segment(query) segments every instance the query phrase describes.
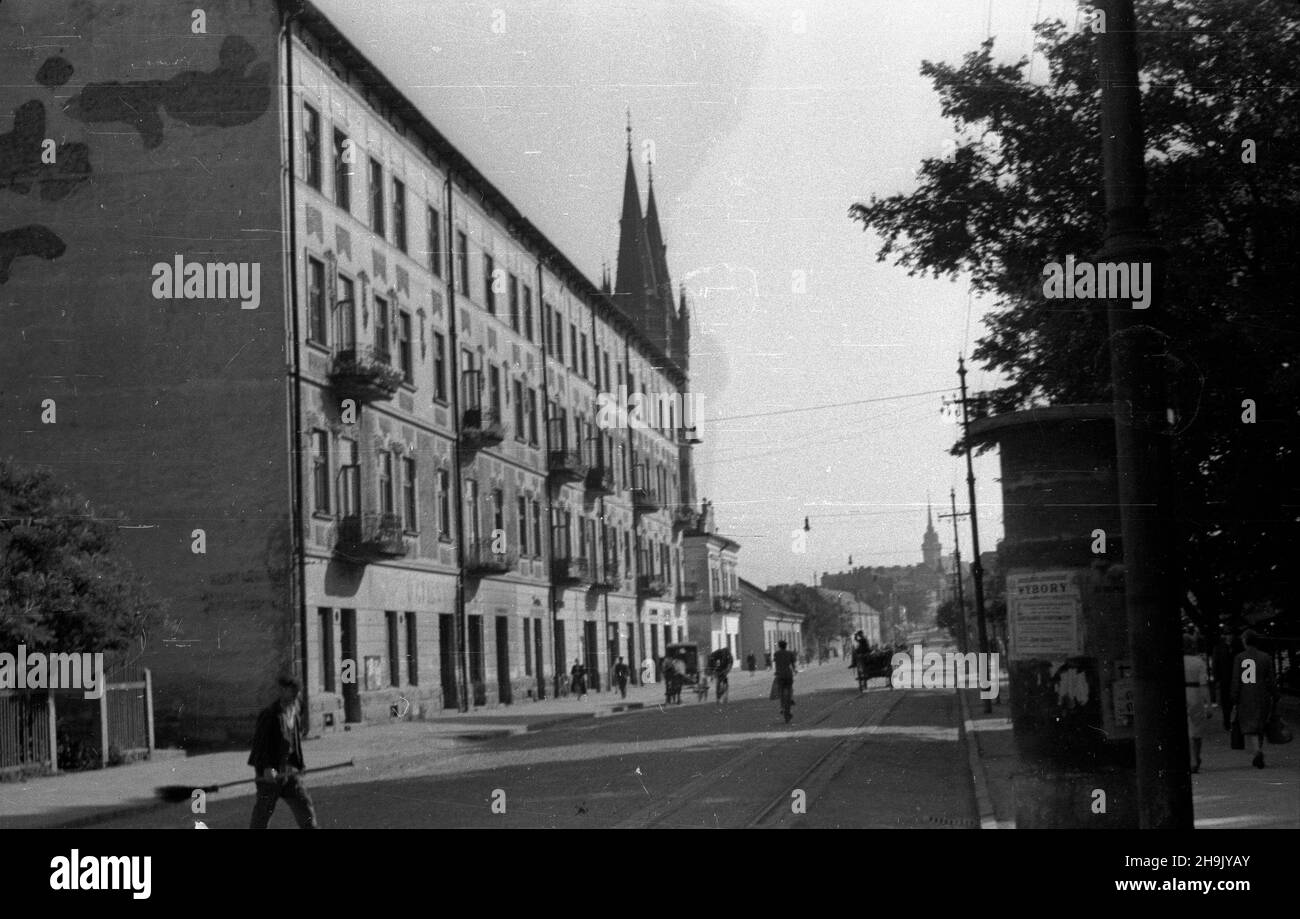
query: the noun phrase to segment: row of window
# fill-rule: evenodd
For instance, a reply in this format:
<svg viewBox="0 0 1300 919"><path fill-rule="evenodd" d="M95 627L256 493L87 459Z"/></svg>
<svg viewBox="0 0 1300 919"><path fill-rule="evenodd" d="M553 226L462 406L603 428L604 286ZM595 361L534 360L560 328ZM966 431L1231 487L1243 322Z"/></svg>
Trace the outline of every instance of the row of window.
<svg viewBox="0 0 1300 919"><path fill-rule="evenodd" d="M338 467L332 472L330 434L317 428L311 432L313 512L322 516L355 517L362 513L361 472L357 440L346 437L337 438ZM416 458L384 450L378 453L376 464L378 512L396 517L405 533L419 533L419 490ZM596 558L596 520L555 508L552 524L552 540L559 557ZM487 521L481 512L479 484L472 478L465 481L465 519L468 526L467 539L474 545L483 540L483 523L490 522L489 532L508 533L504 490L492 489L486 509ZM520 556L542 557L545 553L542 536L542 504L531 496L520 495L515 498L515 531ZM448 470L440 468L435 473L435 506L437 534L443 540L451 540L450 476ZM663 541L642 547L639 570L671 580L672 565L670 545ZM620 564L618 528L601 524L607 563ZM622 528L623 559L633 558L631 530Z"/></svg>
<svg viewBox="0 0 1300 919"><path fill-rule="evenodd" d="M482 301L490 315L498 315L498 293L508 297L510 327L534 343L533 289L513 273L499 270L492 255L483 252ZM574 323L568 323L567 367L609 393L614 391L609 351L598 348ZM351 174L356 151L344 131L333 129L334 204L351 213ZM305 182L315 189L322 191L321 116L312 106L304 104ZM378 235L386 239L386 214L382 163L369 157L370 227ZM407 196L405 185L394 176L391 183L392 241L402 251L408 253ZM561 312L549 303L542 304L544 337L549 350L562 365L566 362L565 324ZM324 265L315 261L308 289L316 292L310 325L314 340L327 345L329 328L323 309ZM443 266L441 217L436 207L426 207L427 256L429 269L435 277L442 277ZM472 300L468 234L456 231L456 253L460 293ZM355 334L336 336L340 347L350 347L343 342L355 341ZM624 385L623 364L615 361L619 387ZM340 292L340 300L352 301L352 282L347 280L348 293ZM655 425L662 431L673 427L660 417ZM637 390L632 373L627 374L628 391ZM386 341L379 350L387 352Z"/></svg>

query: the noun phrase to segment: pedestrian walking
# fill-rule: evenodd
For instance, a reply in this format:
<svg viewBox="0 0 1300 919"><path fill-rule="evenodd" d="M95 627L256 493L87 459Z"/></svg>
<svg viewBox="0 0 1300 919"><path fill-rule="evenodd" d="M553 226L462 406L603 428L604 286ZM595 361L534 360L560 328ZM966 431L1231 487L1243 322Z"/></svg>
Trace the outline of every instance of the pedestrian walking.
<svg viewBox="0 0 1300 919"><path fill-rule="evenodd" d="M1205 661L1197 652L1197 641L1194 635L1183 635L1184 655L1183 660L1185 683L1185 697L1188 732L1192 755L1191 773L1198 773L1202 762L1203 724L1212 714L1212 704L1208 684L1208 673Z"/></svg>
<svg viewBox="0 0 1300 919"><path fill-rule="evenodd" d="M286 675L278 680L279 694L277 700L261 711L257 720L252 748L248 762L255 772L256 797L250 825L250 829L266 829L280 797L286 800L300 828L315 830L318 826L313 804L301 776L305 768L301 745L301 721L299 717L300 684L296 678Z"/></svg>
<svg viewBox="0 0 1300 919"><path fill-rule="evenodd" d="M1221 711L1224 730L1231 731L1233 706L1232 699L1232 681L1233 661L1242 648L1236 636L1230 633L1222 633L1216 643L1212 657L1213 677Z"/></svg>
<svg viewBox="0 0 1300 919"><path fill-rule="evenodd" d="M672 704L676 696L677 683L676 678L676 662L673 658L665 657L662 666L662 670L665 686L665 704Z"/></svg>
<svg viewBox="0 0 1300 919"><path fill-rule="evenodd" d="M1278 696L1274 666L1271 657L1259 648L1257 633L1248 629L1240 636L1245 649L1235 656L1232 668L1232 699L1235 707L1234 716L1238 728L1247 741L1247 749L1253 751L1252 766L1264 768L1263 742L1265 729Z"/></svg>
<svg viewBox="0 0 1300 919"><path fill-rule="evenodd" d="M643 659L641 670L641 678L644 685L655 681L655 665L654 660L648 656Z"/></svg>
<svg viewBox="0 0 1300 919"><path fill-rule="evenodd" d="M626 699L629 676L629 668L620 655L617 659L614 669L614 673L615 681L622 698Z"/></svg>
<svg viewBox="0 0 1300 919"><path fill-rule="evenodd" d="M773 661L773 654L768 650L765 654L765 665L766 669L772 669Z"/></svg>
<svg viewBox="0 0 1300 919"><path fill-rule="evenodd" d="M797 669L797 657L795 653L788 650L786 641L779 641L778 649L773 658L775 670L774 677L774 685L777 690L778 698L782 700L782 712L788 724L791 717L789 709L795 704L793 693L793 682L795 673Z"/></svg>
<svg viewBox="0 0 1300 919"><path fill-rule="evenodd" d="M578 696L580 701L584 700L587 694L587 687L586 668L581 664L579 660L575 660L575 663L571 669L570 673L571 677L571 693Z"/></svg>
<svg viewBox="0 0 1300 919"><path fill-rule="evenodd" d="M747 655L746 661L747 669L752 675L756 670L756 657L752 652Z"/></svg>

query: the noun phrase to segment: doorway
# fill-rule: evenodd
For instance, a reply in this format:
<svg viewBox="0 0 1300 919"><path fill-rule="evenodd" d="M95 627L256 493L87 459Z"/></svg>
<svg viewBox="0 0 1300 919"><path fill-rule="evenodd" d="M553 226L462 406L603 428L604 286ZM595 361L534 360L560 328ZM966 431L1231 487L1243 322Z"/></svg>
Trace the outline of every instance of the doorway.
<svg viewBox="0 0 1300 919"><path fill-rule="evenodd" d="M533 636L535 663L535 670L537 682L537 695L538 699L546 698L545 687L542 621L538 619L533 619Z"/></svg>
<svg viewBox="0 0 1300 919"><path fill-rule="evenodd" d="M342 609L340 635L342 656L345 668L351 671L344 674L351 679L344 679L342 683L342 691L344 706L344 718L346 723L360 723L362 719L362 707L359 693L358 674L359 661L357 643L357 615L355 609Z"/></svg>
<svg viewBox="0 0 1300 919"><path fill-rule="evenodd" d="M587 683L590 692L600 692L599 654L599 648L597 636L597 623L593 621L586 621L583 623L584 629L584 648L586 659L585 664L588 678Z"/></svg>
<svg viewBox="0 0 1300 919"><path fill-rule="evenodd" d="M456 640L453 614L439 614L439 668L443 702L443 708L458 708L456 650Z"/></svg>
<svg viewBox="0 0 1300 919"><path fill-rule="evenodd" d="M479 706L486 706L486 693L484 669L484 639L482 615L470 615L468 621L469 679L471 684L473 704Z"/></svg>
<svg viewBox="0 0 1300 919"><path fill-rule="evenodd" d="M496 655L496 663L498 687L498 699L500 704L512 704L512 688L510 668L509 641L509 618L505 616L496 616L495 621Z"/></svg>

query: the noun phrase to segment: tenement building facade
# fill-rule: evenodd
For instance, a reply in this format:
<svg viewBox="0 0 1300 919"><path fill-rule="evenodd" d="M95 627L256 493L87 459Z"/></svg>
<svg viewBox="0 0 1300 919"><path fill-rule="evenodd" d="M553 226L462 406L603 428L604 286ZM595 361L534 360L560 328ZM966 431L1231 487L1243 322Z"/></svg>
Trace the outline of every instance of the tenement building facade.
<svg viewBox="0 0 1300 919"><path fill-rule="evenodd" d="M672 291L652 180L643 212L629 135L616 278L592 282L309 2L222 0L205 5L202 32L189 10L163 0L123 0L109 18L74 0L19 0L0 9L6 39L0 112L18 114L1 170L27 170L36 188L4 224L0 300L29 335L8 337L0 354L7 453L20 463L45 466L94 502L124 515L124 549L165 603L164 629L146 642L162 736L219 740L245 735L277 674L301 674L313 729L543 698L565 691L571 667L585 666L589 688L608 689L614 660L623 656L634 674L688 634L682 552L694 499L686 301ZM74 138L67 159L48 166L32 158L46 135ZM227 296L243 276L258 279L257 300ZM59 401L58 425L37 421L45 398ZM637 411L601 411L641 393Z"/></svg>

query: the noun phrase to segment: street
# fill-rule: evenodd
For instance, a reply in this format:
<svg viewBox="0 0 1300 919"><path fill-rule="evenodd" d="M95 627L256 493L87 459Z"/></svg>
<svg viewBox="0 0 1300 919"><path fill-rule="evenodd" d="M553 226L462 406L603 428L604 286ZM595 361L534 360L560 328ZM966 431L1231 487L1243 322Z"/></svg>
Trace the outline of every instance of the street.
<svg viewBox="0 0 1300 919"><path fill-rule="evenodd" d="M766 698L771 675L736 673L729 703L699 702L688 691L682 705L566 724L537 732L473 743L459 749L413 757L395 756L365 769L326 773L309 783L322 828L615 827L713 827L926 828L978 826L975 802L957 727L958 705L954 692L943 690L890 690L880 681L862 696L844 665L813 666L796 678L795 721L784 726L775 703ZM246 828L252 801L247 793L210 795L202 821L211 829ZM188 802L100 825L107 827L194 828ZM281 803L270 827L293 828L288 808Z"/></svg>

